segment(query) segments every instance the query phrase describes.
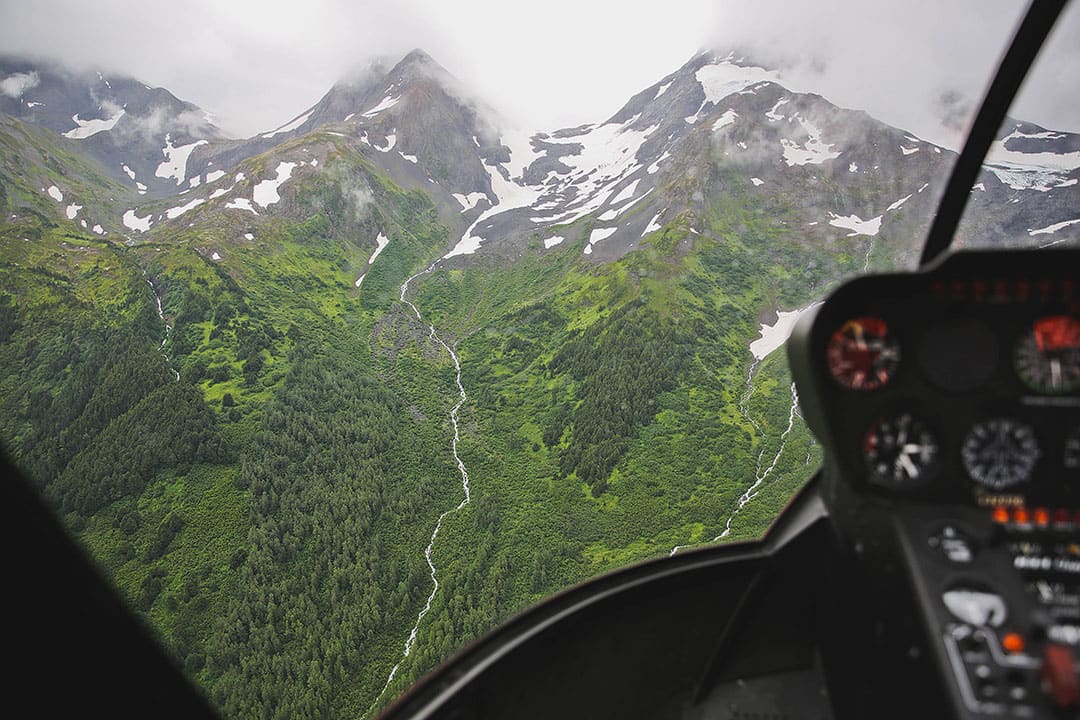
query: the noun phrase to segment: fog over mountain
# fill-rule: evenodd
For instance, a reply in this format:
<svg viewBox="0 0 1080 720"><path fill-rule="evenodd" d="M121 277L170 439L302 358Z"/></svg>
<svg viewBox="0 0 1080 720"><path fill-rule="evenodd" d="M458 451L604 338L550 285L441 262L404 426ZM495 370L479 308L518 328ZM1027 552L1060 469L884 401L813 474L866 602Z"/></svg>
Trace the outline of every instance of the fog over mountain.
<svg viewBox="0 0 1080 720"><path fill-rule="evenodd" d="M962 127L1023 8L1011 0L957 3L824 1L816 3L677 0L664 4L663 13L641 3L581 3L559 0L530 7L480 0L449 4L423 0L386 3L327 0L303 4L247 1L224 4L197 0L166 8L125 0L88 4L62 0L0 5L0 41L8 52L56 57L68 63L130 74L151 85L161 86L215 113L218 125L234 136L249 136L287 122L297 107L309 107L346 72L379 56L398 59L413 47L423 47L466 85L523 127L570 127L611 114L629 96L705 48L742 48L771 66L782 65L788 85L813 85L841 106L865 109L883 120L941 144L956 145L956 133L940 129L943 116ZM1078 11L1074 7L1060 23L1057 40L1043 53L1045 64L1018 115L1048 127L1080 131L1074 104L1053 88L1076 86L1080 65L1075 42Z"/></svg>

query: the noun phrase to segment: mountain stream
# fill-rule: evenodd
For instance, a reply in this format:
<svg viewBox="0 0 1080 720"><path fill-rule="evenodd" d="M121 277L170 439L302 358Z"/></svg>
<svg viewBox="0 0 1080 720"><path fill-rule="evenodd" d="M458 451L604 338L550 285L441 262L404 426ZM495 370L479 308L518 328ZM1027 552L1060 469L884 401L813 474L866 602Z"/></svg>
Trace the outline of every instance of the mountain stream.
<svg viewBox="0 0 1080 720"><path fill-rule="evenodd" d="M787 427L780 435L778 447L767 468L762 468L767 448L763 445L757 459L755 471L755 480L739 498L734 509L726 520L724 530L711 541L716 542L724 538L731 532L732 524L737 514L758 495L758 489L775 468L786 446L787 438L794 426L795 416L799 415L798 396L795 384L791 382L791 403ZM750 413L749 402L755 391L754 380L762 358L756 356L747 373L746 389L739 402L740 412L751 424L757 432L761 432L762 428ZM672 556L689 545L677 545L668 553ZM808 450L807 465L811 458Z"/></svg>
<svg viewBox="0 0 1080 720"><path fill-rule="evenodd" d="M424 606L420 611L404 645L402 658L391 670L383 687L364 717L369 717L393 680L403 661L409 657L416 644L418 630L421 622L430 610L439 586L436 567L433 558L434 546L444 520L450 515L459 511L471 502L471 497L468 470L458 454L459 432L459 412L468 398L461 380L461 369L460 360L453 347L439 336L433 324L428 324L429 332L428 339L441 345L449 354L455 365L456 375L455 379L459 397L458 401L451 409L449 417L453 431L451 450L453 458L457 465L461 478L464 496L460 503L444 512L439 516L424 553L433 586ZM410 283L419 276L432 272L438 263L437 261L426 269L410 277L400 287L400 300L411 308L419 322L425 322L417 306L405 297Z"/></svg>
<svg viewBox="0 0 1080 720"><path fill-rule="evenodd" d="M180 374L172 365L169 357L165 350L166 343L168 342L172 328L167 322L164 316L163 311L162 300L157 288L144 270L144 276L155 297L157 313L164 326L164 334L159 348L159 352L165 360L167 368L174 374L176 382L180 380Z"/></svg>

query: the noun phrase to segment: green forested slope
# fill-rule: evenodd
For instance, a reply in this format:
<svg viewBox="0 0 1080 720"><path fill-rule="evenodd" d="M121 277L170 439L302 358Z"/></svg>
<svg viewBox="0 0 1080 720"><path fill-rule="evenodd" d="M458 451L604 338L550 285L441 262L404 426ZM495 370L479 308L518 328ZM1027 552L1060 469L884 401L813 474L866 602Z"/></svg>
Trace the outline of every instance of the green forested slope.
<svg viewBox="0 0 1080 720"><path fill-rule="evenodd" d="M386 701L457 648L549 593L609 569L722 535L742 495L774 461L757 497L738 513L725 540L756 537L816 465L816 451L801 423L785 436L793 400L782 351L768 357L747 381L759 312L770 307L800 308L858 261L846 256L826 264L788 235L781 206L748 210L736 201L716 203L705 217L678 216L620 261L600 266L582 261L582 240L528 253L514 263L474 256L465 267L448 264L413 279L408 292L424 320L398 300L399 286L453 244L426 195L402 190L351 149L334 145L323 172L298 181L282 212L257 221L224 211L192 226L166 225L132 243L99 237L28 211L14 199L34 192L6 175L6 222L0 226L0 437L117 584L211 697L231 717L357 716ZM459 451L471 477L471 502L445 518L432 554L441 587L418 629L415 650L403 659L404 643L433 587L424 553L439 516L463 501L462 481L450 452L449 410L458 398L452 359L427 328L430 322L459 355L468 399L461 412ZM369 267L378 232L391 241ZM348 189L362 183L371 196L360 204ZM567 236L588 236L587 219Z"/></svg>

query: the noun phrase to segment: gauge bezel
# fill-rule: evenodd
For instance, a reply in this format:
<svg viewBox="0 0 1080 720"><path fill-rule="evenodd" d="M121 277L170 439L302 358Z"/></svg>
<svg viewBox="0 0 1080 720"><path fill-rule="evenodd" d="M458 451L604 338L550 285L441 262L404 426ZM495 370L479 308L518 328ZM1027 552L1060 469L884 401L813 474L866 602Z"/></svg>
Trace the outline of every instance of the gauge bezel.
<svg viewBox="0 0 1080 720"><path fill-rule="evenodd" d="M873 487L889 491L903 493L914 491L925 487L936 479L940 473L944 460L943 449L937 432L933 426L924 420L915 411L905 410L898 412L879 415L869 424L863 434L860 452L867 484ZM919 466L921 472L918 478L908 477L904 480L896 480L896 466L898 459L891 462L890 473L882 474L870 456L869 444L874 436L880 436L888 423L896 424L906 421L910 425L914 425L918 431L920 441L929 444L934 450L933 456L927 460L922 460Z"/></svg>
<svg viewBox="0 0 1080 720"><path fill-rule="evenodd" d="M840 387L855 392L871 392L888 386L895 377L901 365L903 354L901 344L890 321L878 315L865 314L848 318L839 324L827 339L824 353L825 365L834 382ZM882 332L871 335L882 342L885 346L872 361L876 372L860 375L866 379L857 381L848 377L848 371L837 367L835 356L843 351L841 343L853 340L844 332L850 327L861 323L865 325L880 325ZM885 350L894 355L884 367L876 367Z"/></svg>
<svg viewBox="0 0 1080 720"><path fill-rule="evenodd" d="M1037 342L1035 338L1038 323L1062 319L1075 323L1080 332L1080 320L1068 314L1057 313L1049 315L1042 315L1032 320L1025 328L1023 333L1015 340L1013 354L1013 368L1017 377L1025 387L1037 393L1049 395L1064 395L1080 390L1080 345L1069 350L1076 353L1071 380L1066 380L1060 388L1045 384L1031 374L1035 369L1026 367L1024 358L1029 358L1031 362L1038 362L1043 351L1033 346Z"/></svg>
<svg viewBox="0 0 1080 720"><path fill-rule="evenodd" d="M965 434L959 446L960 459L969 481L976 487L993 492L1010 491L1032 483L1044 454L1036 428L1028 423L1015 417L1001 415L981 419L974 423ZM1023 431L1026 439L1031 441L1033 448L1016 447L1016 452L1026 451L1027 456L1023 458L1025 465L1018 470L1019 476L1008 478L1004 481L992 481L989 476L991 470L984 466L975 467L969 453L969 446L977 440L976 433L983 430L1001 437L1001 425L1011 426L1011 432ZM985 452L987 448L983 448L980 452Z"/></svg>

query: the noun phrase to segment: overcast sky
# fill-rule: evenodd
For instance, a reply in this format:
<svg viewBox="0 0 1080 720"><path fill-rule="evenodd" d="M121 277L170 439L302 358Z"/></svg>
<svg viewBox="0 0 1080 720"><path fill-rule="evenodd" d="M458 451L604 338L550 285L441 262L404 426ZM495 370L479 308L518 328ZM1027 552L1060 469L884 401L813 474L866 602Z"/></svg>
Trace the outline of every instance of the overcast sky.
<svg viewBox="0 0 1080 720"><path fill-rule="evenodd" d="M314 104L343 73L375 56L397 58L416 46L424 49L490 105L523 128L547 130L607 119L632 95L682 65L700 49L738 47L785 68L785 77L846 107L855 107L932 140L947 142L940 120L968 108L977 100L1025 5L1017 0L788 0L546 0L537 4L503 0L179 0L0 0L0 49L42 55L126 73L212 111L223 128L240 137L277 127ZM1052 128L1080 131L1075 89L1080 86L1079 2L1070 12L1055 41L1019 115Z"/></svg>

